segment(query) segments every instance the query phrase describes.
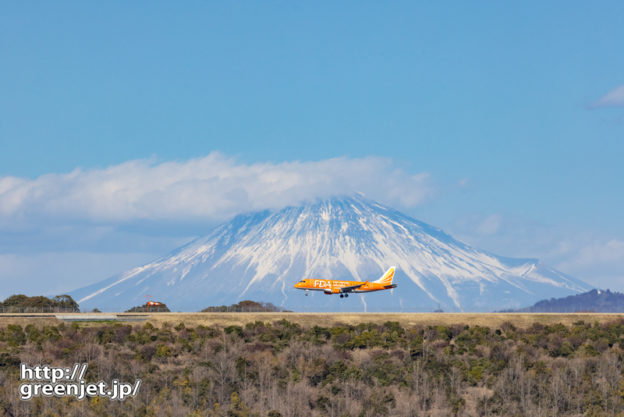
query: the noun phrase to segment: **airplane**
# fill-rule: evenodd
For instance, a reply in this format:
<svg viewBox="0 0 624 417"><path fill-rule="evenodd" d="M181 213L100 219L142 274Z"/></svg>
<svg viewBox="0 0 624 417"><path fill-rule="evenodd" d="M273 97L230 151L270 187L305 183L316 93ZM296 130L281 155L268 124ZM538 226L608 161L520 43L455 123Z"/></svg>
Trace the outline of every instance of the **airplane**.
<svg viewBox="0 0 624 417"><path fill-rule="evenodd" d="M323 291L326 295L339 294L341 298L348 297L349 293L363 293L397 288L397 284L392 283L396 267L392 266L377 280L372 282L366 281L349 281L337 280L315 279L303 279L295 284L294 288L306 291L306 297L310 290L315 291Z"/></svg>

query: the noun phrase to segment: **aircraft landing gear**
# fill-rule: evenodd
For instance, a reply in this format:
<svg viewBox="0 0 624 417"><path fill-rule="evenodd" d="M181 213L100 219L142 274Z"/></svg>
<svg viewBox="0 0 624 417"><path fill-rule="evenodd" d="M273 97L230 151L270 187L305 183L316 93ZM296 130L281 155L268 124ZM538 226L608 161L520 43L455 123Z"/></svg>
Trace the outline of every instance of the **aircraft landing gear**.
<svg viewBox="0 0 624 417"><path fill-rule="evenodd" d="M305 290L305 296L309 296L309 291L307 290Z"/></svg>
<svg viewBox="0 0 624 417"><path fill-rule="evenodd" d="M345 297L348 297L349 295L350 294L345 294Z"/></svg>
<svg viewBox="0 0 624 417"><path fill-rule="evenodd" d="M347 298L348 297L348 293L346 294L340 294L340 298Z"/></svg>
<svg viewBox="0 0 624 417"><path fill-rule="evenodd" d="M342 294L340 294L340 298L343 298L345 296Z"/></svg>

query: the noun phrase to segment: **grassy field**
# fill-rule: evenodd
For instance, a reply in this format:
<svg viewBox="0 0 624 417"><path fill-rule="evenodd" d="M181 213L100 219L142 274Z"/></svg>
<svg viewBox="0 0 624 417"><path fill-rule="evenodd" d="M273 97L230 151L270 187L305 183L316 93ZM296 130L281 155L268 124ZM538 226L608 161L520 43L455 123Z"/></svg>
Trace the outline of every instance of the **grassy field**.
<svg viewBox="0 0 624 417"><path fill-rule="evenodd" d="M580 320L591 323L595 322L604 323L624 318L624 314L618 313L475 313L141 313L127 314L121 313L116 315L122 320L124 319L140 321L127 321L131 324L141 324L143 320L155 323L169 322L173 324L183 323L193 326L202 325L206 326L217 325L223 326L240 325L256 321L273 322L285 319L308 328L315 325L330 326L337 324L382 323L389 321L399 322L402 326L423 325L446 325L463 324L496 327L505 322L510 322L521 328L529 327L534 323L548 324L559 323L569 325ZM49 324L57 324L61 322L52 314L0 314L0 327L9 324L17 324L26 325L30 323ZM80 317L82 313L62 315ZM98 315L89 313L84 316L92 317ZM104 313L106 317L112 313Z"/></svg>

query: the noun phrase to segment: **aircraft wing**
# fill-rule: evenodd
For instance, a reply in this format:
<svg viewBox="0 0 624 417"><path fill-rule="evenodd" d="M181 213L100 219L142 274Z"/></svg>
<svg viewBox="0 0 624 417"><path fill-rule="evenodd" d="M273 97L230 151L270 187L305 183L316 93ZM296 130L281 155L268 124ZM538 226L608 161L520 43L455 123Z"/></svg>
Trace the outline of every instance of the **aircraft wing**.
<svg viewBox="0 0 624 417"><path fill-rule="evenodd" d="M350 286L340 288L340 292L343 293L347 293L352 292L357 289L364 285L363 283L361 284Z"/></svg>

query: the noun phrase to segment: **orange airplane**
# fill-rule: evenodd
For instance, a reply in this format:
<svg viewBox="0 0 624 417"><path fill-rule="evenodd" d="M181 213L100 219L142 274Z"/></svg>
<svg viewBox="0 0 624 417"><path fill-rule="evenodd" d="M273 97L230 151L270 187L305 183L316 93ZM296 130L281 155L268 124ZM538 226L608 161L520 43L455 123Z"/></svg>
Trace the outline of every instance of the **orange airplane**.
<svg viewBox="0 0 624 417"><path fill-rule="evenodd" d="M322 291L326 294L340 294L340 298L348 297L349 293L363 293L397 288L397 284L392 283L395 271L395 267L390 267L381 278L372 282L332 280L318 279L304 279L295 284L294 288L306 291L306 297L309 290L318 291Z"/></svg>

